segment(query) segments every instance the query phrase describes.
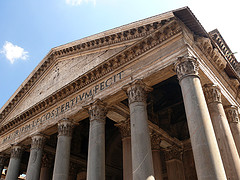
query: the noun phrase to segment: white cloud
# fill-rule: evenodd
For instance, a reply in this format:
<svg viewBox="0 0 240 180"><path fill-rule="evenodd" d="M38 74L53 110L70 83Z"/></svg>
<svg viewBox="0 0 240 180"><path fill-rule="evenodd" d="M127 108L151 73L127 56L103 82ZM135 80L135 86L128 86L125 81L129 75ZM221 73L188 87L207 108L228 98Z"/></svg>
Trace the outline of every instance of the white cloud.
<svg viewBox="0 0 240 180"><path fill-rule="evenodd" d="M79 6L80 5L84 2L89 3L87 2L92 2L94 5L95 7L96 3L96 0L66 0L66 3L71 5L74 6Z"/></svg>
<svg viewBox="0 0 240 180"><path fill-rule="evenodd" d="M10 42L6 41L1 52L1 53L5 55L5 56L12 64L18 59L26 60L28 57L28 52L26 51L22 48L18 46L13 44Z"/></svg>

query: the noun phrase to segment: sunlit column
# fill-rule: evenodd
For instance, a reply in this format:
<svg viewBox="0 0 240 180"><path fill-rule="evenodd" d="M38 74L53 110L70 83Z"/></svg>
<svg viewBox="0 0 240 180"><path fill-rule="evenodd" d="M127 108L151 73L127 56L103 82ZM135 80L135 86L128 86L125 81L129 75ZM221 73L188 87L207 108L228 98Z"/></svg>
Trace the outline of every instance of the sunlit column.
<svg viewBox="0 0 240 180"><path fill-rule="evenodd" d="M105 180L105 134L106 110L106 105L102 102L99 100L97 100L92 104L84 108L87 108L89 112L90 125L89 132L89 139L88 152L87 173L87 180Z"/></svg>
<svg viewBox="0 0 240 180"><path fill-rule="evenodd" d="M198 74L199 65L195 57L184 56L183 57L179 57L175 65L175 69L178 77L182 92L183 98L187 119L190 136L194 157L198 179L219 180L226 179L226 176L218 147L209 112L207 106Z"/></svg>
<svg viewBox="0 0 240 180"><path fill-rule="evenodd" d="M219 148L223 163L226 173L228 179L240 179L240 162L239 157L234 141L228 122L227 117L226 117L222 103L221 96L221 92L219 87L213 84L205 84L203 87L204 92L209 111L215 133Z"/></svg>
<svg viewBox="0 0 240 180"><path fill-rule="evenodd" d="M133 180L140 180L138 179L146 180L150 180L154 179L154 173L152 156L150 136L149 131L148 124L147 107L146 100L147 96L147 92L151 91L152 89L144 84L142 80L137 80L132 83L122 88L127 92L129 104L130 111L131 131L132 158Z"/></svg>
<svg viewBox="0 0 240 180"><path fill-rule="evenodd" d="M21 146L13 145L11 149L11 156L7 171L7 173L6 180L17 180L17 179L19 175L20 165L22 154L22 148Z"/></svg>
<svg viewBox="0 0 240 180"><path fill-rule="evenodd" d="M237 106L236 106L230 105L232 106L225 106L225 110L226 114L230 127L235 143L236 147L238 151L239 157L240 155L240 124L238 110Z"/></svg>
<svg viewBox="0 0 240 180"><path fill-rule="evenodd" d="M58 138L56 151L54 167L53 176L53 180L68 180L69 173L70 155L71 142L72 136L72 132L74 125L74 124L71 120L67 119L63 119L59 121L58 126Z"/></svg>
<svg viewBox="0 0 240 180"><path fill-rule="evenodd" d="M43 147L45 142L45 137L43 135L39 134L32 136L32 142L31 147L29 160L27 170L26 179L29 180L39 180L41 167L41 163Z"/></svg>

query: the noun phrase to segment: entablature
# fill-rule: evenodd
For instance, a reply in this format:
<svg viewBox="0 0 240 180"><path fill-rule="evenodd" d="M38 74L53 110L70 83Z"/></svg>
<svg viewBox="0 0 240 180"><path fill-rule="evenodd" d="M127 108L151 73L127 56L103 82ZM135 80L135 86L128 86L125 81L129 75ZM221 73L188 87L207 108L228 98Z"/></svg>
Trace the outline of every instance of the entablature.
<svg viewBox="0 0 240 180"><path fill-rule="evenodd" d="M116 54L98 65L65 86L39 102L22 113L12 119L3 125L0 129L0 134L1 134L14 127L15 127L28 119L49 108L58 102L80 90L111 72L112 72L129 63L142 55L146 53L158 45L170 39L181 32L181 28L175 19L169 19L168 21L164 21L163 25L162 25L150 34L144 37L135 43Z"/></svg>
<svg viewBox="0 0 240 180"><path fill-rule="evenodd" d="M148 24L141 25L141 26L118 32L114 34L95 39L90 41L82 42L78 44L71 47L67 47L63 46L65 48L61 49L57 48L53 48L43 60L35 69L24 82L14 94L6 104L2 107L0 114L0 122L4 120L6 117L32 87L42 76L57 60L66 56L70 56L95 49L99 49L100 48L125 42L132 40L137 40L148 36L166 24L174 19L174 17L170 17L170 18L159 21L152 22ZM152 39L149 36L149 40L145 42L147 45L151 44ZM135 53L138 48L137 46L131 50ZM127 56L132 52L128 51L123 56ZM166 27L163 34L168 34ZM140 46L144 48L144 42ZM113 64L111 61L110 66ZM164 39L161 40L164 41Z"/></svg>

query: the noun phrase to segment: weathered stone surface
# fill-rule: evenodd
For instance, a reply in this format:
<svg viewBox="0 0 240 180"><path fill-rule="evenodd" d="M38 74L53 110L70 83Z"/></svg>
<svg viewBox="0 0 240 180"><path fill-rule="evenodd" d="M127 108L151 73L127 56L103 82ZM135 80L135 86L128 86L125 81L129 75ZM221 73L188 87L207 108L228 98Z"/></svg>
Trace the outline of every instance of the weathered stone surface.
<svg viewBox="0 0 240 180"><path fill-rule="evenodd" d="M207 102L210 115L217 141L224 167L227 177L227 179L240 179L240 162L238 153L229 125L222 103L221 98L221 92L220 88L216 85L212 84L206 84L203 86L205 97Z"/></svg>
<svg viewBox="0 0 240 180"><path fill-rule="evenodd" d="M76 57L70 59L66 59L59 61L57 61L55 65L50 69L48 71L34 87L28 95L24 99L16 108L5 121L3 124L7 123L8 121L16 115L22 112L59 89L94 67L102 62L125 48L127 46L118 47L118 48L101 51Z"/></svg>
<svg viewBox="0 0 240 180"><path fill-rule="evenodd" d="M226 176L222 162L219 150L212 125L210 116L204 96L197 70L198 64L196 58L185 56L179 58L176 64L176 69L183 96L184 104L186 112L187 119L190 136L196 166L197 174L199 179L226 179Z"/></svg>

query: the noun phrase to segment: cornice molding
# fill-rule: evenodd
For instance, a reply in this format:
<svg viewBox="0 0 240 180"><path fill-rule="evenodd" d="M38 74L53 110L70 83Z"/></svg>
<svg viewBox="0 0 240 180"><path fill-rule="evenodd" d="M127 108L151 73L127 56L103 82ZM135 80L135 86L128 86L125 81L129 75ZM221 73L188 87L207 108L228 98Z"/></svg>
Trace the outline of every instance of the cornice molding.
<svg viewBox="0 0 240 180"><path fill-rule="evenodd" d="M212 44L210 39L208 38L202 37L198 37L197 40L197 45L202 51L208 59L213 61L215 65L222 70L225 68L226 68L227 63L223 56L220 53L217 48L214 48Z"/></svg>
<svg viewBox="0 0 240 180"><path fill-rule="evenodd" d="M54 49L47 55L46 60L42 63L38 69L34 74L21 89L2 111L1 113L0 111L0 122L7 116L17 104L20 100L26 93L37 81L43 74L47 68L48 69L55 61L55 60L60 58L66 56L77 54L86 51L114 44L139 38L146 36L150 34L160 27L164 26L165 23L169 22L170 19L166 19L168 20L163 20L159 22L155 22L134 28L113 34L99 38L94 40L88 41L72 46L58 50L54 50Z"/></svg>
<svg viewBox="0 0 240 180"><path fill-rule="evenodd" d="M227 59L233 67L234 69L239 64L234 55L228 46L218 30L216 29L212 31L209 34L210 36L214 41Z"/></svg>
<svg viewBox="0 0 240 180"><path fill-rule="evenodd" d="M30 118L36 115L42 111L54 105L55 103L60 101L73 93L78 91L84 87L97 80L107 74L128 63L132 61L144 53L148 52L148 51L167 40L173 36L181 32L181 28L176 19L171 17L170 19L159 22L152 23L152 25L148 27L155 29L148 34L144 34L144 37L139 40L135 43L111 57L97 66L70 83L39 102L9 121L9 122L0 128L0 135L7 131L8 129L16 126ZM53 52L45 62L41 66L39 69L43 69L40 71L35 73L32 77L27 84L29 84L29 88L27 88L24 86L20 92L23 91L22 97L27 91L43 73L56 60L56 56ZM7 108L1 113L0 118L0 122L2 122L4 118L11 110L15 106L14 103L11 107ZM134 34L129 33L134 39ZM35 76L35 80L31 79ZM19 100L22 98L19 96ZM12 100L17 103L17 101ZM8 109L8 111L5 110Z"/></svg>
<svg viewBox="0 0 240 180"><path fill-rule="evenodd" d="M231 64L230 60L223 56L218 47L217 49L214 44L213 46L214 41L213 43L210 38L198 37L196 39L196 44L200 49L206 57L218 71L223 77L228 78L229 83L235 88L233 88L236 92L236 88L238 88L240 80L240 76L239 74L240 72L239 67L240 67L239 63L234 65L236 67L233 67L233 64ZM229 77L229 73L231 74Z"/></svg>

